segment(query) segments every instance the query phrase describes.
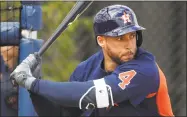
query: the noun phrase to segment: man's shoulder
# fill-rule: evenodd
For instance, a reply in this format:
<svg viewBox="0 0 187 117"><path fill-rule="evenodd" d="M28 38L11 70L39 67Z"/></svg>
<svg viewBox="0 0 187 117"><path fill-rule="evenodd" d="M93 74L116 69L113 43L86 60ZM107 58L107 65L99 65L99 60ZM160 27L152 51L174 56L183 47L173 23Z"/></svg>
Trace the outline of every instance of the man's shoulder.
<svg viewBox="0 0 187 117"><path fill-rule="evenodd" d="M98 51L98 52L94 54L84 61L79 64L76 68L72 74L70 78L70 81L83 81L85 80L84 77L95 70L94 68L98 68L97 67L102 59L103 58L103 54L102 51Z"/></svg>
<svg viewBox="0 0 187 117"><path fill-rule="evenodd" d="M150 52L142 48L138 48L138 50L136 58L138 60L142 60L151 61L155 61L155 56Z"/></svg>
<svg viewBox="0 0 187 117"><path fill-rule="evenodd" d="M80 68L84 68L85 69L89 66L93 66L97 64L95 63L98 63L101 59L102 61L103 55L103 54L101 50L99 51L88 58L80 63L77 67Z"/></svg>
<svg viewBox="0 0 187 117"><path fill-rule="evenodd" d="M120 65L117 70L122 71L130 70L134 70L143 75L150 76L156 75L158 71L158 69L156 64L155 57L149 52L142 49L140 49L138 54L136 58L133 60L127 62Z"/></svg>

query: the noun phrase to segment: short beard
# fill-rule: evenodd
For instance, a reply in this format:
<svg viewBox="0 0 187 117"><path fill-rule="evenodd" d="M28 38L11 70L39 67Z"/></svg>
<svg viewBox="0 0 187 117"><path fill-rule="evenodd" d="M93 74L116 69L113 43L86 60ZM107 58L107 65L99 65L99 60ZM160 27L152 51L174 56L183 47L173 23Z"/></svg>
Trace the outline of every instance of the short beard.
<svg viewBox="0 0 187 117"><path fill-rule="evenodd" d="M110 56L111 58L116 64L121 65L123 63L125 63L118 58L119 57Z"/></svg>
<svg viewBox="0 0 187 117"><path fill-rule="evenodd" d="M121 65L123 62L124 64L124 62L120 60L120 58L115 55L108 47L107 49L108 51L107 52L108 56L112 59L112 61L119 65Z"/></svg>
<svg viewBox="0 0 187 117"><path fill-rule="evenodd" d="M108 56L112 59L112 61L119 65L123 64L124 63L126 62L124 61L122 61L116 54L115 56L115 52L114 54L108 47L107 49L108 51L107 52ZM137 52L138 51L136 51L135 56ZM134 60L135 55L133 58ZM130 51L132 52L131 49Z"/></svg>

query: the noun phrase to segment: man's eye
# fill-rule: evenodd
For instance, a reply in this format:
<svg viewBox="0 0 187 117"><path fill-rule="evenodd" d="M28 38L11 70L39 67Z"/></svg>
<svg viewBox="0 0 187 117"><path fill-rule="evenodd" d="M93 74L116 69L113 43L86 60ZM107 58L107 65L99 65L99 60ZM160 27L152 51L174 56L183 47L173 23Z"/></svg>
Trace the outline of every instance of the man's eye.
<svg viewBox="0 0 187 117"><path fill-rule="evenodd" d="M121 36L117 38L119 39L117 40L122 40L122 36Z"/></svg>
<svg viewBox="0 0 187 117"><path fill-rule="evenodd" d="M136 37L136 34L131 34L130 37L130 39L132 39Z"/></svg>

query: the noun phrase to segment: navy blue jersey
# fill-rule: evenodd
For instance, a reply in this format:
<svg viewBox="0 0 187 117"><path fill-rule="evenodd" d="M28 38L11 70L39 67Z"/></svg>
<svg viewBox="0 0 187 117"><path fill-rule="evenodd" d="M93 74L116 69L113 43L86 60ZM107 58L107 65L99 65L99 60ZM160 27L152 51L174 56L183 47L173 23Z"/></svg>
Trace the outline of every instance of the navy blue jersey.
<svg viewBox="0 0 187 117"><path fill-rule="evenodd" d="M89 88L93 86L93 80L102 78L105 80L106 84L110 86L112 90L113 97L115 105L111 108L105 108L95 109L94 114L96 116L141 116L146 116L144 115L153 116L157 116L162 115L167 116L171 116L173 115L169 98L167 90L167 85L163 74L160 69L156 64L154 56L150 53L139 48L136 55L135 59L124 63L120 65L112 72L108 73L102 68L103 56L102 50L92 56L84 62L80 63L73 73L70 79L71 82L64 82L62 83L58 82L54 82L42 80L36 80L34 84L30 90L49 99L50 100L67 107L75 107L73 108L79 107L79 101L82 96Z"/></svg>
<svg viewBox="0 0 187 117"><path fill-rule="evenodd" d="M133 116L142 115L159 115L158 112L156 104L154 101L155 97L151 99L145 99L145 98L148 94L157 92L159 85L159 80L158 71L155 63L155 59L153 55L152 54L147 52L142 49L139 49L136 56L136 59L132 60L128 62L124 63L116 68L113 73L108 73L102 68L102 64L104 57L102 51L100 51L85 61L80 64L79 65L74 72L70 78L70 81L82 81L80 82L91 80L102 78L106 76L106 77L111 79L111 82L119 82L120 79L121 81L121 86L119 83L119 89L114 89L117 90L124 90L124 88L126 88L128 92L125 94L128 94L128 99L124 99L124 96L120 94L119 95L115 95L113 96L120 97L121 97L120 102L116 102L116 106L109 109L97 109L94 114L97 116L114 115L128 115L126 116L135 115ZM129 76L129 81L128 83L128 78L125 78L127 82L126 84L130 83L130 85L125 86L125 81L123 81L123 76L133 73L133 70L136 71L136 79L134 76L131 80ZM113 79L113 77L120 77L119 80ZM148 82L153 82L155 83L150 83L150 87ZM149 77L144 77L144 76L148 76ZM110 83L109 81L107 84Z"/></svg>

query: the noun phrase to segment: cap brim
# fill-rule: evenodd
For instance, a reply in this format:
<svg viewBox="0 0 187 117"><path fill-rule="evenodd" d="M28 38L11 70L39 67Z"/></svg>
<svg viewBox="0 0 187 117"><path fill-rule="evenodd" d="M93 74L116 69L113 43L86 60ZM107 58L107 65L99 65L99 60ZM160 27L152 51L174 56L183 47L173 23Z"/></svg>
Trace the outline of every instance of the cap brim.
<svg viewBox="0 0 187 117"><path fill-rule="evenodd" d="M120 36L128 33L137 31L141 30L145 30L145 28L138 25L134 25L136 26L131 26L127 28L128 27L120 27L113 30L104 34L104 35L111 36Z"/></svg>

